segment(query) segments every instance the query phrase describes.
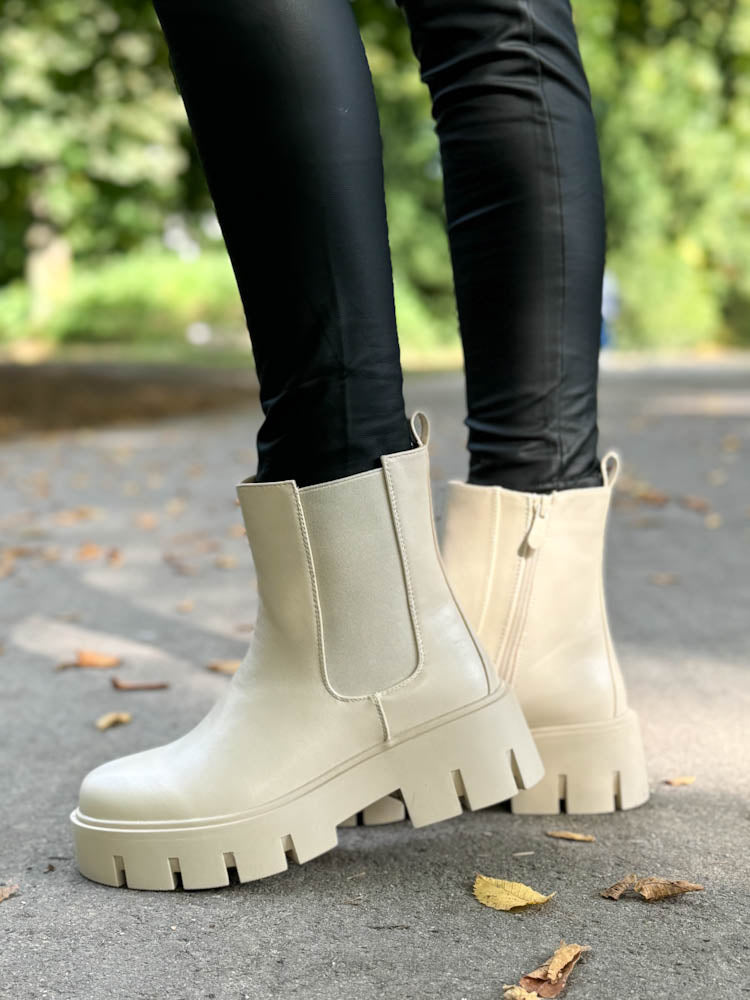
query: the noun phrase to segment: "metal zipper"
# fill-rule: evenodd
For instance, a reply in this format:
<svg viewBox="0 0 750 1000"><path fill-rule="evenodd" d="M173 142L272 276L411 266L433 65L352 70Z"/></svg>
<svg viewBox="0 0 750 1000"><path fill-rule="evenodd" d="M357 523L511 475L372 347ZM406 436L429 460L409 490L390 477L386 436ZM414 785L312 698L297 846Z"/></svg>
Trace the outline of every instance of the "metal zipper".
<svg viewBox="0 0 750 1000"><path fill-rule="evenodd" d="M550 510L554 494L543 494L532 499L528 526L521 555L522 563L516 587L516 595L504 645L500 674L508 683L512 683L528 610L539 551L543 544L548 527Z"/></svg>

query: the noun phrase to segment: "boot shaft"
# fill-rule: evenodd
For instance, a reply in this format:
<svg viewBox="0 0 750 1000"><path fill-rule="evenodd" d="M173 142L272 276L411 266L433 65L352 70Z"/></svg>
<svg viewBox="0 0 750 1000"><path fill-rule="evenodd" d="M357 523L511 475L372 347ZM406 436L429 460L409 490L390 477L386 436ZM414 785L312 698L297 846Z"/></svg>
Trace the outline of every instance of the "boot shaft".
<svg viewBox="0 0 750 1000"><path fill-rule="evenodd" d="M607 514L620 463L617 456L611 453L602 462L604 486L536 494L451 481L448 485L444 523L443 556L452 586L501 678L514 687L532 727L594 721L616 717L625 709L624 687L610 635L604 599L603 560Z"/></svg>
<svg viewBox="0 0 750 1000"><path fill-rule="evenodd" d="M409 685L424 693L423 673L435 695L430 710L455 702L455 684L467 701L485 696L497 687L496 675L457 605L445 575L435 533L432 511L427 444L429 431L426 418L415 414L412 423L416 446L407 451L382 457L380 468L327 483L299 488L294 482L256 483L252 478L238 485L237 491L258 577L259 611L253 640L264 662L287 662L289 672L319 672L331 696L343 701L378 698L381 709L387 700L391 729L402 729L400 703L409 701Z"/></svg>

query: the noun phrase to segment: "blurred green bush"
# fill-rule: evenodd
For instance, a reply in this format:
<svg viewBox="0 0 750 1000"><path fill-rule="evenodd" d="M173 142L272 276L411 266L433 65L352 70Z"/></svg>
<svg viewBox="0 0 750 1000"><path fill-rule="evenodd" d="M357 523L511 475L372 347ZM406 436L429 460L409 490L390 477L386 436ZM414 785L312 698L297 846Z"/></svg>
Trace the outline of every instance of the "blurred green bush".
<svg viewBox="0 0 750 1000"><path fill-rule="evenodd" d="M0 342L29 336L67 343L183 339L192 322L241 331L244 324L230 267L219 241L205 227L210 201L170 70L166 48L149 0L3 0L0 21ZM750 0L575 0L574 11L595 104L607 198L608 264L619 280L623 306L616 332L622 346L689 346L707 342L750 343L750 227ZM420 354L455 350L457 339L450 264L444 227L439 157L426 88L421 84L402 12L386 0L354 0L375 80L382 120L390 231L399 318L405 349ZM165 230L178 215L191 251L179 254L163 248Z"/></svg>

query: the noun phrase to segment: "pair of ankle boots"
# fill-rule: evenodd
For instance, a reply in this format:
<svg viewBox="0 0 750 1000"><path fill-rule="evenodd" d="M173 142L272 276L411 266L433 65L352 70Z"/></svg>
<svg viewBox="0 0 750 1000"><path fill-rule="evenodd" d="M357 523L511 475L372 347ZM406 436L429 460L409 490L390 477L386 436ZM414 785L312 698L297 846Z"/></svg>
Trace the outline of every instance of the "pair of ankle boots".
<svg viewBox="0 0 750 1000"><path fill-rule="evenodd" d="M649 795L637 717L627 706L623 682L611 641L604 604L602 562L606 518L618 463L611 454L602 463L605 486L539 495L455 482L449 483L441 554L433 519L425 415L412 417L415 448L382 457L380 468L330 482L299 488L294 481L239 484L238 495L258 579L258 617L246 657L221 698L195 728L173 743L100 765L85 778L72 820L81 873L98 882L146 889L205 888L228 884L232 868L243 883L284 871L290 858L302 864L337 845L337 826L357 821L376 823L408 818L418 827L510 799L514 813L603 812L640 805Z"/></svg>

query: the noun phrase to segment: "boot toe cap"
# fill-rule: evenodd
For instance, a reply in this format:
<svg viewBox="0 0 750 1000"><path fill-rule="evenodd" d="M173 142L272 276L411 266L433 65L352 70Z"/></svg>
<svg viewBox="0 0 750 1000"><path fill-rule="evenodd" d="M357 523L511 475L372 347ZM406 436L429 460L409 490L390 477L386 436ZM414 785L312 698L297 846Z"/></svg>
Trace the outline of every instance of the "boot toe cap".
<svg viewBox="0 0 750 1000"><path fill-rule="evenodd" d="M188 818L189 814L184 800L169 777L168 771L164 766L157 751L147 751L111 761L95 768L84 779L81 786L78 811L81 815L95 820L108 821L147 822Z"/></svg>

